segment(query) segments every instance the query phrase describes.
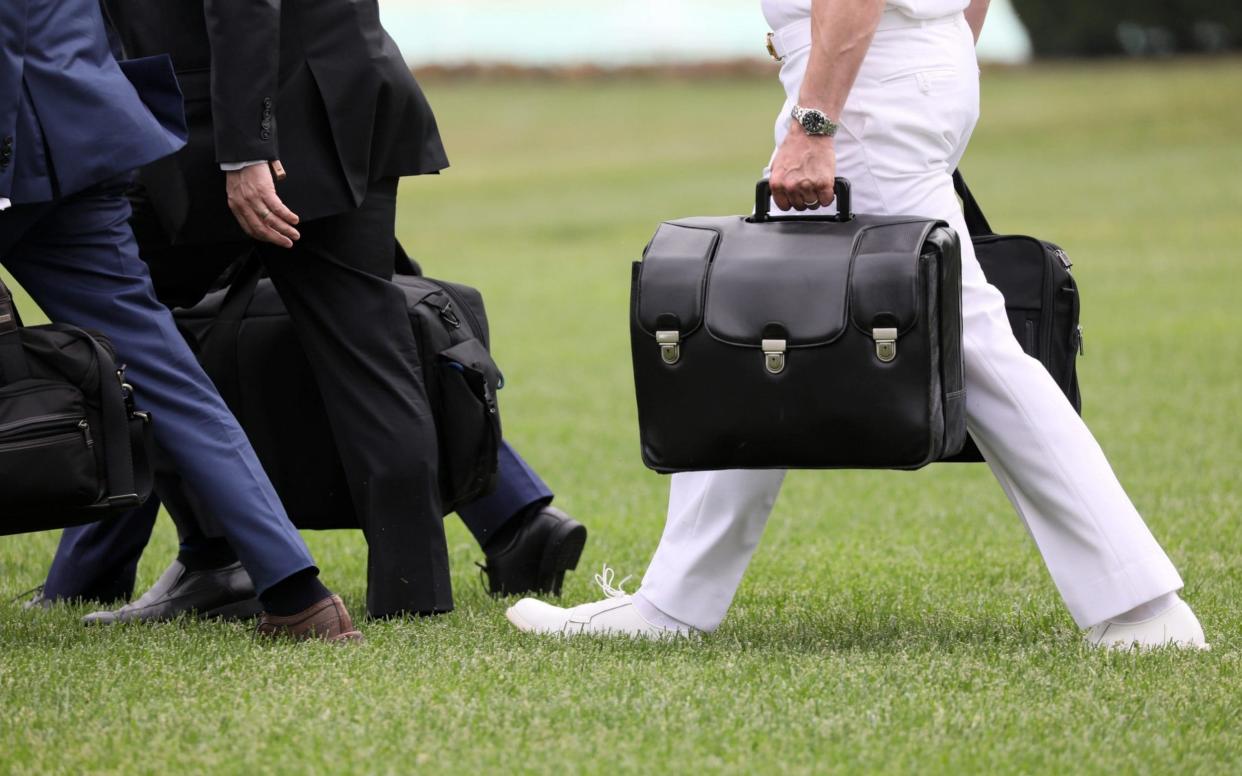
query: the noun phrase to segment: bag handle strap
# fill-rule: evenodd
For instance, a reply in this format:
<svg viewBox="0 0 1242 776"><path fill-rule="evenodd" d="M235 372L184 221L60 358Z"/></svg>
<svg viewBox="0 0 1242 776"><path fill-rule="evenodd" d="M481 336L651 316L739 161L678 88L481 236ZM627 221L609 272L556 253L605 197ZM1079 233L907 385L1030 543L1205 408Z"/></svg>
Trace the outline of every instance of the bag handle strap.
<svg viewBox="0 0 1242 776"><path fill-rule="evenodd" d="M109 505L119 507L140 505L141 499L135 478L133 450L129 424L128 399L122 384L120 372L108 369L112 359L95 337L87 336L94 348L97 363L100 393L100 407L103 429L105 463L110 491L107 497Z"/></svg>
<svg viewBox="0 0 1242 776"><path fill-rule="evenodd" d="M132 457L134 476L134 491L139 503L144 503L154 490L154 469L150 462L151 436L149 417L142 413L141 417L130 416L129 424L130 453Z"/></svg>
<svg viewBox="0 0 1242 776"><path fill-rule="evenodd" d="M207 371L213 375L213 380L222 396L235 413L240 412L241 380L239 372L237 344L240 338L240 329L246 313L255 295L264 268L256 250L252 252L241 261L231 281L215 320L204 339L200 342L199 359Z"/></svg>
<svg viewBox="0 0 1242 776"><path fill-rule="evenodd" d="M30 377L30 372L22 346L19 331L22 325L20 317L17 311L10 291L0 278L0 379L7 384Z"/></svg>
<svg viewBox="0 0 1242 776"><path fill-rule="evenodd" d="M968 232L972 236L978 236L991 235L995 233L983 213L980 206L968 187L959 169L955 169L953 173L953 180L954 188L961 201Z"/></svg>
<svg viewBox="0 0 1242 776"><path fill-rule="evenodd" d="M262 263L256 251L251 251L240 263L231 280L217 316L217 321L241 322L255 294L263 269Z"/></svg>
<svg viewBox="0 0 1242 776"><path fill-rule="evenodd" d="M413 258L409 256L399 241L395 241L394 262L394 275L399 276L422 276L423 274L421 267Z"/></svg>

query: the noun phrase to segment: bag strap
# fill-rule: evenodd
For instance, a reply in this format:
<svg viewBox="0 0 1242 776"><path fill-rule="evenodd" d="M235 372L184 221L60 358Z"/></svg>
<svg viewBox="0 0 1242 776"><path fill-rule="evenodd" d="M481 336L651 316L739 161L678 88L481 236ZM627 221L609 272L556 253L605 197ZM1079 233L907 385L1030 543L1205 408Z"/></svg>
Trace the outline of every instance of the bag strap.
<svg viewBox="0 0 1242 776"><path fill-rule="evenodd" d="M94 348L98 369L100 408L103 430L104 457L109 491L107 502L114 507L138 506L141 502L135 478L134 461L126 398L118 372L108 368L114 361L95 337L86 335Z"/></svg>
<svg viewBox="0 0 1242 776"><path fill-rule="evenodd" d="M423 274L421 267L417 262L409 256L399 241L395 239L394 266L394 274L397 276L422 276Z"/></svg>
<svg viewBox="0 0 1242 776"><path fill-rule="evenodd" d="M234 275L215 319L204 340L200 342L199 359L228 405L237 413L240 407L241 387L238 359L238 345L242 322L255 294L262 275L262 263L255 251L243 259Z"/></svg>
<svg viewBox="0 0 1242 776"><path fill-rule="evenodd" d="M955 169L953 176L954 189L962 202L963 211L968 231L971 236L978 236L991 235L995 233L983 213L978 203L969 189L959 169Z"/></svg>
<svg viewBox="0 0 1242 776"><path fill-rule="evenodd" d="M240 261L238 268L230 280L227 292L217 315L217 321L241 322L256 292L258 283L262 276L263 267L257 251L253 251Z"/></svg>
<svg viewBox="0 0 1242 776"><path fill-rule="evenodd" d="M19 332L22 325L9 289L0 278L0 382L9 383L28 378L30 374Z"/></svg>
<svg viewBox="0 0 1242 776"><path fill-rule="evenodd" d="M150 497L154 487L154 469L150 461L150 452L152 443L149 417L144 415L140 417L130 416L129 422L130 450L133 462L134 480L134 492L140 503L144 502Z"/></svg>

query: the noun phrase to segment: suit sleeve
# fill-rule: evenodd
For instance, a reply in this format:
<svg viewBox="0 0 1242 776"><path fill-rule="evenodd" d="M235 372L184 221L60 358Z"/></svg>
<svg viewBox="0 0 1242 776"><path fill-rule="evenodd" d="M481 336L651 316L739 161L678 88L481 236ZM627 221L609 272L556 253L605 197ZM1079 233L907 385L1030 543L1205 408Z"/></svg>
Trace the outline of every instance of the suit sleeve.
<svg viewBox="0 0 1242 776"><path fill-rule="evenodd" d="M260 160L273 160L279 157L275 114L279 67L281 2L277 0L205 0L206 21L211 50L211 97L217 162L226 163Z"/></svg>
<svg viewBox="0 0 1242 776"><path fill-rule="evenodd" d="M24 60L26 4L23 0L3 0L3 6L0 10L0 197L7 198L12 192L14 173L15 141L17 117L21 99Z"/></svg>

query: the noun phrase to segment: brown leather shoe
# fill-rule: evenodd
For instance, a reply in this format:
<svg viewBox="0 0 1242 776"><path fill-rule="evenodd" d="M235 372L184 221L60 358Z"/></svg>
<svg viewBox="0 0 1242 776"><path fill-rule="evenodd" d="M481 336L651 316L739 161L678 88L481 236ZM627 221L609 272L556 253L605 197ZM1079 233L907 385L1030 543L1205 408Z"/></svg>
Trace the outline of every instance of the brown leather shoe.
<svg viewBox="0 0 1242 776"><path fill-rule="evenodd" d="M285 637L297 640L321 639L330 642L361 642L364 638L361 632L355 629L350 616L340 597L334 594L318 602L302 612L288 616L278 616L265 613L261 615L256 632L264 637Z"/></svg>

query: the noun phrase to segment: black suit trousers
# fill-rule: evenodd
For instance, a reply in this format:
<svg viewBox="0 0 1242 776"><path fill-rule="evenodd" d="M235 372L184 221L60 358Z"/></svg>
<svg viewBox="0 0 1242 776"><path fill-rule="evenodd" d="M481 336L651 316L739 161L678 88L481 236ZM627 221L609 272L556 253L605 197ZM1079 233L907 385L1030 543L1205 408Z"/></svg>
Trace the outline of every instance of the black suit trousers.
<svg viewBox="0 0 1242 776"><path fill-rule="evenodd" d="M290 315L312 367L347 478L355 510L369 545L367 610L374 616L435 613L452 610L447 548L439 499L435 421L419 374L419 356L402 292L392 283L397 179L391 178L372 183L360 208L298 224L301 237L290 250L263 243L261 258Z"/></svg>

